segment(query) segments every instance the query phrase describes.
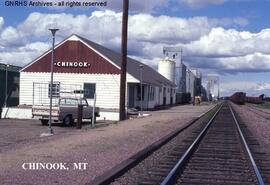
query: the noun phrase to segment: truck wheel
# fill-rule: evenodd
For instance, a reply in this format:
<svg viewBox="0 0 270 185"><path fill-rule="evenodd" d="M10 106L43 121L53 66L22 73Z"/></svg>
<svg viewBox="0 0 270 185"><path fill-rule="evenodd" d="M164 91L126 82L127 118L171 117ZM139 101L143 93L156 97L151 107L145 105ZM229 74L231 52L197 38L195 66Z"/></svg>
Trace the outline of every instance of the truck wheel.
<svg viewBox="0 0 270 185"><path fill-rule="evenodd" d="M73 122L72 116L71 115L67 115L63 120L63 125L66 126L72 126Z"/></svg>
<svg viewBox="0 0 270 185"><path fill-rule="evenodd" d="M48 121L50 120L41 120L42 125L48 125Z"/></svg>

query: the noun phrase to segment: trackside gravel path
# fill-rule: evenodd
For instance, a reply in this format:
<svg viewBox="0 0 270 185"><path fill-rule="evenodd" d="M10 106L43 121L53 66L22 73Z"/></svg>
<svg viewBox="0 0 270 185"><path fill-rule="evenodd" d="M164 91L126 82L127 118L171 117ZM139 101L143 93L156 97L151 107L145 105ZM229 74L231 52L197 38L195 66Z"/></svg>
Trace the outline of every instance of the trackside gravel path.
<svg viewBox="0 0 270 185"><path fill-rule="evenodd" d="M56 135L49 138L34 138L30 141L21 145L15 145L7 150L0 150L0 181L1 185L20 185L24 184L31 185L49 185L64 184L68 185L75 184L84 184L92 180L105 172L137 152L156 141L160 138L168 134L177 128L182 127L194 118L205 112L215 105L199 106L186 105L176 107L166 110L151 112L152 116L144 118L124 121L117 124L112 124L106 127L94 129L87 129L56 133ZM22 169L22 163L34 162L67 163L69 170L62 170L52 171L46 170L26 171ZM86 170L73 170L73 163L81 163L86 162L88 165ZM0 128L1 122L5 120L0 120Z"/></svg>

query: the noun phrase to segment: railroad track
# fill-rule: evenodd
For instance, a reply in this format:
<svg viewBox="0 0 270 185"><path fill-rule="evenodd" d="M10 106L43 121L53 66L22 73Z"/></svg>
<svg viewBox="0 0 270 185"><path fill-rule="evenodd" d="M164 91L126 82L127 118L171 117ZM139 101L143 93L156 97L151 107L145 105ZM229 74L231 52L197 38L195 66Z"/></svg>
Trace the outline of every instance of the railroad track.
<svg viewBox="0 0 270 185"><path fill-rule="evenodd" d="M218 111L215 118L209 122L203 131L199 135L186 152L163 181L160 185L177 184L232 184L248 184L246 185L254 184L265 185L261 174L257 166L240 128L239 124L231 108L227 103Z"/></svg>
<svg viewBox="0 0 270 185"><path fill-rule="evenodd" d="M175 143L178 143L178 140L183 140L185 139L188 143L196 137L191 138L191 136L187 138L183 137L179 139L179 136L182 136L186 132L192 128L201 125L206 124L209 119L216 111L220 105L218 104L206 112L200 115L192 120L183 127L177 129L171 133L160 139L149 146L143 149L129 158L107 171L103 174L97 177L85 185L107 185L122 178L123 175L128 175L128 172L138 168L140 172L141 170L140 164L144 163L149 159L154 158L153 161L155 161L155 158L153 156L157 155L158 159L163 154L159 151L166 151L166 156L170 156L168 153L179 156L179 152L177 152L179 149L174 150ZM197 133L202 129L198 128ZM139 175L141 179L141 176L143 179L143 175ZM127 185L127 183L125 182L122 184ZM132 176L136 178L136 176L130 175ZM130 184L136 184L131 182ZM188 144L185 145L188 147ZM149 162L152 163L152 161Z"/></svg>
<svg viewBox="0 0 270 185"><path fill-rule="evenodd" d="M255 184L264 185L264 181L249 148L234 114L228 103L224 103L216 112L211 114L211 119L208 117L207 121L187 129L168 144L152 154L136 166L129 169L123 174L100 184L109 184L108 181L113 185L125 184L148 185L154 185L159 184L163 185L182 184L186 185L201 184L242 184ZM252 146L258 146L256 139L249 137L249 143L251 142ZM267 165L263 167L265 171L270 170ZM263 156L259 160L264 162Z"/></svg>
<svg viewBox="0 0 270 185"><path fill-rule="evenodd" d="M248 110L253 112L258 115L268 120L270 120L270 113L266 111L262 110L251 105L248 105L246 106Z"/></svg>

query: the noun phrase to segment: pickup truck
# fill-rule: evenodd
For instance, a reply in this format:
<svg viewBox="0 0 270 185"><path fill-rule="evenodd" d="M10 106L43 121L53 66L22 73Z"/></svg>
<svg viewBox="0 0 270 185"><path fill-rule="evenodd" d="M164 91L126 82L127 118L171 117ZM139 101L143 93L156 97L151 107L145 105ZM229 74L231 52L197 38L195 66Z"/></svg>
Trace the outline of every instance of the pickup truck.
<svg viewBox="0 0 270 185"><path fill-rule="evenodd" d="M93 111L93 107L89 105L86 99L84 98L68 98L64 97L66 98L59 98L58 104L53 106L52 109L52 121L57 122L62 122L64 126L69 126L73 125L75 119L79 118L78 117L78 106L79 104L83 105L83 119L92 119ZM39 119L41 121L42 125L47 125L49 121L49 115L50 107L48 106L37 105L32 107L32 117L35 118ZM97 106L95 109L95 115L94 120L95 118L100 116L99 113L99 109Z"/></svg>

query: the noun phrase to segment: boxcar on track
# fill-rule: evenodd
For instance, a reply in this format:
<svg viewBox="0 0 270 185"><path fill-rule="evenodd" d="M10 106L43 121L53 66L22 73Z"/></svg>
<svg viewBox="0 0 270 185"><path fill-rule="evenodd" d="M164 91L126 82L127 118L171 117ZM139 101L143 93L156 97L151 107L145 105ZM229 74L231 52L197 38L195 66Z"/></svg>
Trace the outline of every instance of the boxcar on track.
<svg viewBox="0 0 270 185"><path fill-rule="evenodd" d="M241 105L245 104L246 98L246 93L242 92L237 92L233 94L230 98L231 101L237 104Z"/></svg>

